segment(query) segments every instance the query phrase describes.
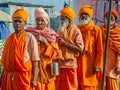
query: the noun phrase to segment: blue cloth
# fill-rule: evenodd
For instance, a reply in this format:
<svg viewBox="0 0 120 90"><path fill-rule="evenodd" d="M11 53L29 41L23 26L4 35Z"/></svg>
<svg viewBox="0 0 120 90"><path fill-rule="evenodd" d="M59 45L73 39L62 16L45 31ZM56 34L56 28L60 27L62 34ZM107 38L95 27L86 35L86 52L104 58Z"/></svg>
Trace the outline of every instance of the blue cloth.
<svg viewBox="0 0 120 90"><path fill-rule="evenodd" d="M0 39L6 39L11 33L11 32L8 28L5 23L0 21Z"/></svg>

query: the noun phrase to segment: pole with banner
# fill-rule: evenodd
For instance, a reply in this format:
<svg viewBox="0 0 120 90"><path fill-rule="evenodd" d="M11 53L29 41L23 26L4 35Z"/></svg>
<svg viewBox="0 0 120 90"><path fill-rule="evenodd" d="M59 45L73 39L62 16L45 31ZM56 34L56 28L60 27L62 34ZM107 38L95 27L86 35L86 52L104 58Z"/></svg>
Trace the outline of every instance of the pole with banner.
<svg viewBox="0 0 120 90"><path fill-rule="evenodd" d="M110 0L109 5L109 10L107 24L107 29L106 38L105 47L104 51L105 49L104 54L104 59L103 72L102 85L102 90L104 90L105 81L106 71L106 62L108 50L108 46L109 38L110 27L111 17L112 3L113 0Z"/></svg>

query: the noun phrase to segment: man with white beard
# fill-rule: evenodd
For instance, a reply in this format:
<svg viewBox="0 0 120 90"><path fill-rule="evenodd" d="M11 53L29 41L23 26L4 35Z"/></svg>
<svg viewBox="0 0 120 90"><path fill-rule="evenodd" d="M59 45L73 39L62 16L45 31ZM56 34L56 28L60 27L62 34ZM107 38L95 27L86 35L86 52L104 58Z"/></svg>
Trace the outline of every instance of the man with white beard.
<svg viewBox="0 0 120 90"><path fill-rule="evenodd" d="M109 40L108 51L107 57L106 68L106 89L104 90L119 90L118 80L120 77L120 27L117 23L116 20L117 22L118 16L118 12L114 9L112 9L112 13L111 17L110 28ZM105 24L101 24L100 26L102 31L103 41L103 45L105 45L106 35L107 29L106 31L107 27L107 22L108 16L108 12L106 12L105 15L106 19L106 23Z"/></svg>
<svg viewBox="0 0 120 90"><path fill-rule="evenodd" d="M82 13L79 18L79 25L82 27L86 25L90 22L90 18L88 14Z"/></svg>
<svg viewBox="0 0 120 90"><path fill-rule="evenodd" d="M78 86L77 73L77 58L82 52L84 47L83 42L82 36L80 31L74 23L74 20L76 16L75 12L68 6L64 7L60 12L61 14L60 18L61 24L58 31L58 37L59 35L58 39L59 53L57 59L59 62L59 66L60 66L59 70L59 74L56 78L56 90L78 90Z"/></svg>
<svg viewBox="0 0 120 90"><path fill-rule="evenodd" d="M102 65L103 59L103 49L102 38L101 29L97 26L96 26L92 20L93 12L93 10L91 6L87 5L83 6L80 10L78 16L79 14L79 23L78 27L80 30L81 31L84 43L84 49L82 54L78 59L78 81L79 89L77 90L97 90L98 82L99 82L98 78L100 73L102 69L103 63Z"/></svg>

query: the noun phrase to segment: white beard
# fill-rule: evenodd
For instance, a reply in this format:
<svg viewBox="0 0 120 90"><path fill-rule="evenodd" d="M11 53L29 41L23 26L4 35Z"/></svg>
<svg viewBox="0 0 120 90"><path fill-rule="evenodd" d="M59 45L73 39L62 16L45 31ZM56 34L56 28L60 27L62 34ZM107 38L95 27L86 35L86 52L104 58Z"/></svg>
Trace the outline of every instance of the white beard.
<svg viewBox="0 0 120 90"><path fill-rule="evenodd" d="M90 17L85 18L87 19L83 19L79 21L79 25L82 26L83 26L87 25L90 21Z"/></svg>
<svg viewBox="0 0 120 90"><path fill-rule="evenodd" d="M110 24L111 26L114 25L115 21L112 21L111 19ZM108 22L106 19L105 21L106 25Z"/></svg>
<svg viewBox="0 0 120 90"><path fill-rule="evenodd" d="M116 22L112 21L111 20L110 25L114 25L114 23Z"/></svg>
<svg viewBox="0 0 120 90"><path fill-rule="evenodd" d="M112 21L111 20L110 25L114 25L114 23L116 22Z"/></svg>
<svg viewBox="0 0 120 90"><path fill-rule="evenodd" d="M60 30L63 31L68 27L69 23L70 22L66 19L65 21L61 21L61 23L59 27Z"/></svg>
<svg viewBox="0 0 120 90"><path fill-rule="evenodd" d="M110 22L110 26L114 25L114 23L116 22L112 21ZM108 26L107 22L106 20L106 23Z"/></svg>

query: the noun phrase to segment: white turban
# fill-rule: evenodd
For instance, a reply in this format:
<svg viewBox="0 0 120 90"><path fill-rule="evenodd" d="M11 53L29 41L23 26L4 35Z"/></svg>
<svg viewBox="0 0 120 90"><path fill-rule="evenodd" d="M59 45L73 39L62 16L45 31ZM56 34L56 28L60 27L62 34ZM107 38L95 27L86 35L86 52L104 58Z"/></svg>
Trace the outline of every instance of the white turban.
<svg viewBox="0 0 120 90"><path fill-rule="evenodd" d="M35 19L39 17L45 18L44 19L46 23L47 24L48 24L50 20L49 21L49 17L45 10L41 7L37 8L36 8L34 13Z"/></svg>

